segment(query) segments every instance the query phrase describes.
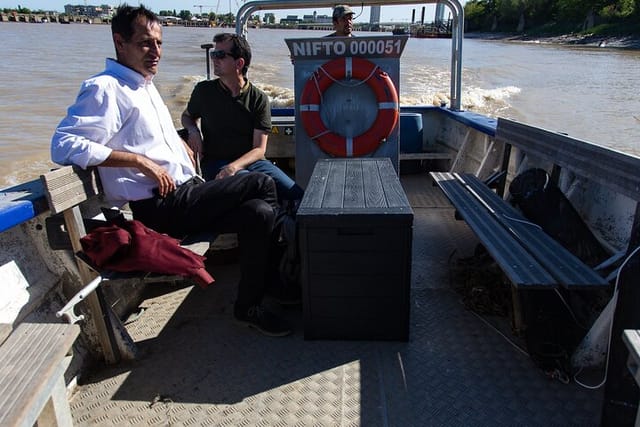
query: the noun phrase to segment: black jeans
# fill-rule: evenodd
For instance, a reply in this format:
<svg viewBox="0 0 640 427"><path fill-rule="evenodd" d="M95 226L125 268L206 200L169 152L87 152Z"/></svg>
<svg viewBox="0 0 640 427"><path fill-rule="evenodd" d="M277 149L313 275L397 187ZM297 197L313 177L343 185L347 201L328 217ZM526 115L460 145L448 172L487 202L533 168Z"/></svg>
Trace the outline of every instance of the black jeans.
<svg viewBox="0 0 640 427"><path fill-rule="evenodd" d="M265 279L271 238L277 206L276 189L273 179L261 173L248 173L202 183L192 180L180 186L165 198L157 197L129 203L135 218L156 231L166 233L177 238L200 232L237 233L240 247L241 278L239 284L236 305L236 310L243 311L261 302L265 291Z"/></svg>

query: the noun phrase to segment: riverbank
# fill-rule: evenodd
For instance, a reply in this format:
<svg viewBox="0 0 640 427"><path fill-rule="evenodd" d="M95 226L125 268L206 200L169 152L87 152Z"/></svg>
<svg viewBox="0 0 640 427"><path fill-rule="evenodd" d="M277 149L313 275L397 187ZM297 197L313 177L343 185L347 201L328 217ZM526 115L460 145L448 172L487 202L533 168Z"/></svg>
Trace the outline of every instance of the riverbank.
<svg viewBox="0 0 640 427"><path fill-rule="evenodd" d="M528 43L538 43L557 44L592 47L627 49L640 49L640 35L624 36L581 35L573 34L553 36L534 36L523 34L474 32L472 33L465 33L465 38L470 38L486 40L506 41Z"/></svg>

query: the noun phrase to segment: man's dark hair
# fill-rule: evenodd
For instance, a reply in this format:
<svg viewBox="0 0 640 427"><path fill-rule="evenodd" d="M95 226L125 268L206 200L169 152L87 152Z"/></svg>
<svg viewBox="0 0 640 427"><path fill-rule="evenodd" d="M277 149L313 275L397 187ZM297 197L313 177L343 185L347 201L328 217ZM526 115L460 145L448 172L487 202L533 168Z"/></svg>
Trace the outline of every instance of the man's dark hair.
<svg viewBox="0 0 640 427"><path fill-rule="evenodd" d="M127 41L131 40L134 33L133 24L139 16L146 18L148 24L155 23L161 24L161 23L157 15L142 5L138 7L133 7L123 2L117 9L116 13L112 19L111 26L112 34L119 34Z"/></svg>
<svg viewBox="0 0 640 427"><path fill-rule="evenodd" d="M251 60L252 55L250 46L246 38L233 33L219 33L214 36L213 41L216 42L221 42L229 40L233 43L230 52L235 59L242 58L245 60L245 64L242 70L242 74L246 77Z"/></svg>

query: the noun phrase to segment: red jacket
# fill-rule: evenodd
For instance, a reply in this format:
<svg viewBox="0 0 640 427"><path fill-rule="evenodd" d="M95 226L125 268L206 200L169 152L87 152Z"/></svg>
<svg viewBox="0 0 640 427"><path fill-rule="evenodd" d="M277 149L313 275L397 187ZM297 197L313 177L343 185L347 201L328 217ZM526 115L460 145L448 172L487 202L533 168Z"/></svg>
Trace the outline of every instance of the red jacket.
<svg viewBox="0 0 640 427"><path fill-rule="evenodd" d="M148 228L136 220L124 221L120 224L100 227L93 230L81 239L81 244L85 253L97 267L113 271L124 272L132 272L136 271L178 275L191 278L204 288L213 283L214 279L205 269L204 262L206 258L180 246L179 241L167 235L156 232Z"/></svg>

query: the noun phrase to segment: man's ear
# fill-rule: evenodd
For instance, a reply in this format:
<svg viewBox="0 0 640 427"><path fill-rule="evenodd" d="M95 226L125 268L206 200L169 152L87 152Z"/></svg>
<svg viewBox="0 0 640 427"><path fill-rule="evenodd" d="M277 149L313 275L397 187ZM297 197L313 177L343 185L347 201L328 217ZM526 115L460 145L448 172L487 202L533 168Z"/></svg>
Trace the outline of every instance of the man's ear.
<svg viewBox="0 0 640 427"><path fill-rule="evenodd" d="M123 48L123 46L125 41L122 35L114 32L113 36L113 40L116 51L118 54Z"/></svg>
<svg viewBox="0 0 640 427"><path fill-rule="evenodd" d="M237 63L236 61L236 66L239 71L241 71L244 67L246 62L244 58L238 58Z"/></svg>

